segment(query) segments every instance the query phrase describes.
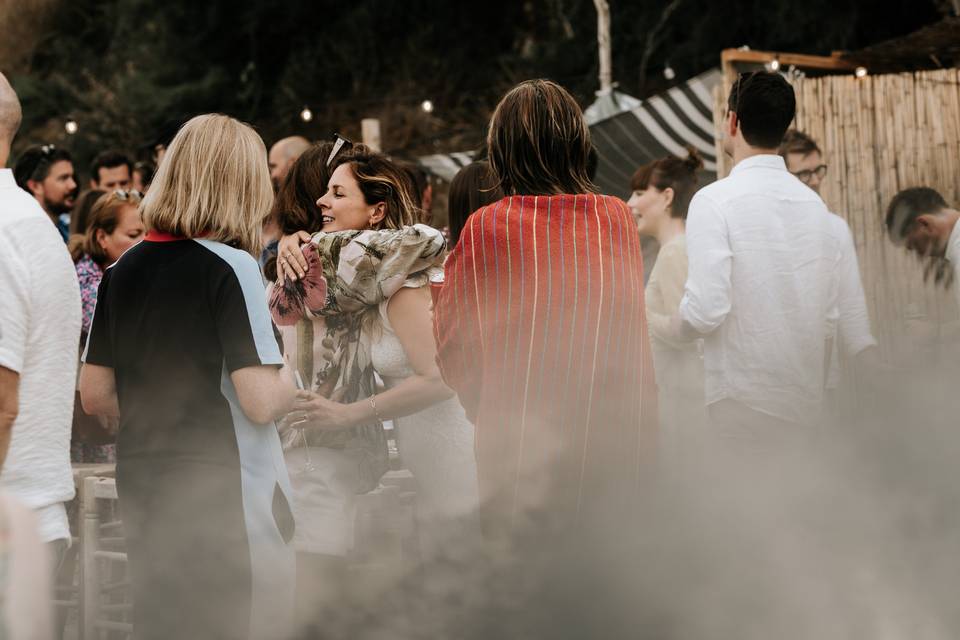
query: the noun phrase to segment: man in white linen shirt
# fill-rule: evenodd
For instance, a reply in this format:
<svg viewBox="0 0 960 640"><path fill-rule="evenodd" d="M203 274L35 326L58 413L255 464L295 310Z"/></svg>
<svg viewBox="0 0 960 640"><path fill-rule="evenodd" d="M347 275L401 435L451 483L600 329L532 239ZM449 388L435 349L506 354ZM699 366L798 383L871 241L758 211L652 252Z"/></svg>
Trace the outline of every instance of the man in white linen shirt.
<svg viewBox="0 0 960 640"><path fill-rule="evenodd" d="M950 207L944 198L936 190L926 187L916 187L903 190L894 196L888 208L885 222L892 241L921 257L934 260L938 279L947 278L948 268L952 270L953 289L960 306L960 233L959 229L960 211ZM949 264L943 263L944 258Z"/></svg>
<svg viewBox="0 0 960 640"><path fill-rule="evenodd" d="M879 359L876 349L877 344L871 332L870 321L852 234L846 220L834 213L832 219L835 232L841 243L842 253L837 312L839 326L831 337L826 389L830 392L835 392L839 385L840 373L840 352L845 353L852 363L878 367ZM809 135L792 128L785 134L778 151L785 161L787 170L819 195L822 182L827 173L827 165L823 163L822 153L816 142Z"/></svg>
<svg viewBox="0 0 960 640"><path fill-rule="evenodd" d="M741 75L731 90L723 133L725 151L732 156L735 165L730 175L698 191L691 203L687 220L688 278L675 327L687 337L704 335L705 392L713 435L757 442L803 439L821 415L824 387L825 348L836 314L842 253L832 218L819 196L789 173L777 151L782 138L795 115L795 96L792 88L780 74L755 72Z"/></svg>
<svg viewBox="0 0 960 640"><path fill-rule="evenodd" d="M35 512L41 540L49 545L55 569L71 539L64 503L75 496L69 452L80 333L80 295L75 270L57 228L35 198L18 187L10 169L0 168L0 466L0 482L6 491ZM21 120L20 102L6 79L0 73L0 167L6 167L11 143Z"/></svg>

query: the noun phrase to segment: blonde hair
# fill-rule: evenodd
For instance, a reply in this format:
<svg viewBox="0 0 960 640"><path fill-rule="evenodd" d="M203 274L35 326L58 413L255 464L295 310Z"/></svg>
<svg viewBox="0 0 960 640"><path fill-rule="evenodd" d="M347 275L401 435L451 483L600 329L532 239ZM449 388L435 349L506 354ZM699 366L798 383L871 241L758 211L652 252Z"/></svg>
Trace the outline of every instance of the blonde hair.
<svg viewBox="0 0 960 640"><path fill-rule="evenodd" d="M141 206L144 223L147 229L190 238L201 237L226 243L255 255L259 252L262 223L270 212L274 197L263 140L251 127L221 113L195 116L181 128L167 150Z"/></svg>

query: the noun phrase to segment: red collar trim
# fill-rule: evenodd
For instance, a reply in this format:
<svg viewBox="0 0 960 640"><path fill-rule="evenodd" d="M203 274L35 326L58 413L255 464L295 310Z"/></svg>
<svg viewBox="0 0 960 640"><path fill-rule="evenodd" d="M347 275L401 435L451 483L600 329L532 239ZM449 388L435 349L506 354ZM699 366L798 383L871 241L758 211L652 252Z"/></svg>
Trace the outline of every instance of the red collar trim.
<svg viewBox="0 0 960 640"><path fill-rule="evenodd" d="M144 237L144 241L155 242L172 242L192 239L187 237L154 230L150 230ZM207 232L199 235L195 237L203 238L207 236Z"/></svg>
<svg viewBox="0 0 960 640"><path fill-rule="evenodd" d="M144 240L150 242L169 242L187 240L186 236L180 236L154 230L150 230L144 237Z"/></svg>

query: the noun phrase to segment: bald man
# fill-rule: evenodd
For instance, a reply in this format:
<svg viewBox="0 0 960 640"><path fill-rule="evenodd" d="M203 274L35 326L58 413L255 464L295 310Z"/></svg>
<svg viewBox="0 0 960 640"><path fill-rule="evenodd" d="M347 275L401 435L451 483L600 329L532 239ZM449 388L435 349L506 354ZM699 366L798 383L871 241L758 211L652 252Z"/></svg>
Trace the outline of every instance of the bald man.
<svg viewBox="0 0 960 640"><path fill-rule="evenodd" d="M80 294L75 269L55 224L34 197L17 186L11 169L0 168L0 466L0 485L31 509L37 518L40 539L49 546L55 567L59 565L71 537L64 503L74 498L74 487L70 462L70 444L81 318ZM22 118L18 96L0 73L0 167L6 167L11 145Z"/></svg>
<svg viewBox="0 0 960 640"><path fill-rule="evenodd" d="M283 180L296 160L310 145L309 141L301 136L293 136L281 139L272 146L268 155L268 160L271 178L274 184L275 191L279 188Z"/></svg>

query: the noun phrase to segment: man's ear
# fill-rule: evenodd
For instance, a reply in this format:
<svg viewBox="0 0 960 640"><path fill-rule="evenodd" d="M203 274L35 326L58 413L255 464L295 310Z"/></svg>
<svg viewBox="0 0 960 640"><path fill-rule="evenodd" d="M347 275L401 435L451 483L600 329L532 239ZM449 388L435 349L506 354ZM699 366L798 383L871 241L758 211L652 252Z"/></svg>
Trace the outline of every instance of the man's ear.
<svg viewBox="0 0 960 640"><path fill-rule="evenodd" d="M739 127L739 121L736 113L732 111L728 111L726 125L728 134L731 139L735 138Z"/></svg>
<svg viewBox="0 0 960 640"><path fill-rule="evenodd" d="M916 218L915 224L916 224L923 229L923 231L928 233L934 230L936 223L931 214L922 214Z"/></svg>
<svg viewBox="0 0 960 640"><path fill-rule="evenodd" d="M38 197L42 196L43 192L43 187L41 182L30 179L27 182L27 186L29 190L33 196Z"/></svg>

